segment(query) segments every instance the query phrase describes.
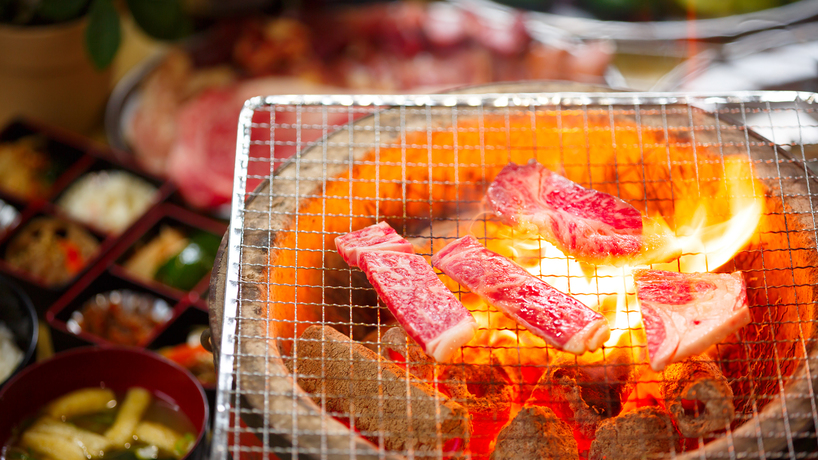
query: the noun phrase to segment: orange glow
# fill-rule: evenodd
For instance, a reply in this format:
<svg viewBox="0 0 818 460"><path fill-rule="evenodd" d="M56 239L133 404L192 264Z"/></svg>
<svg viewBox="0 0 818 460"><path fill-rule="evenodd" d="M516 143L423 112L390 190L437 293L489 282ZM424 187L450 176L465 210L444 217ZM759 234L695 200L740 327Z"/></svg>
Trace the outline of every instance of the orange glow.
<svg viewBox="0 0 818 460"><path fill-rule="evenodd" d="M570 294L606 317L613 333L602 349L577 357L581 365L602 362L628 365L630 380L647 361L646 340L632 278L633 269L645 267L685 272L714 271L726 263L753 238L764 207L763 186L753 178L752 166L745 157L725 156L717 145L697 143L691 127L667 127L662 121L665 112L641 107L638 122L631 110L592 107L584 109L509 110L509 114L484 114L479 119L463 117L455 129L427 132L407 132L405 145L412 147L380 149L380 161L357 166L355 177L392 177L394 182L353 181L353 195L377 197L381 215L429 216L439 222L481 210L465 208L464 202L477 206L485 197L485 188L508 162L523 164L531 159L581 185L623 198L642 213L646 239L654 243L628 266L590 265L566 256L539 236L499 224L490 216L479 213L469 225L437 226L419 253L434 254L454 237L472 233L491 250L510 258L564 293ZM562 354L471 293L463 293L461 299L480 325L475 338L462 348L457 359L469 364L499 362L519 389L509 418L523 405L550 363ZM410 177L433 184L471 184L452 187L433 186L404 203L391 199L404 193L399 179ZM489 457L493 426L473 426L473 436L483 436L470 452L473 459ZM325 205L348 215L372 215L364 200L328 200ZM341 181L328 186L327 196L346 196L349 183ZM480 153L480 161L462 162L460 155L467 151ZM463 288L444 275L442 279L454 292L463 292ZM363 224L344 221L338 231ZM638 400L638 404L653 404L647 396ZM404 158L418 159L417 163L401 164ZM298 299L308 298L299 291Z"/></svg>
<svg viewBox="0 0 818 460"><path fill-rule="evenodd" d="M683 272L713 271L730 261L753 237L763 212L764 200L761 187L754 178L749 163L743 160L725 159L724 177L717 188L706 193L696 190L696 182L690 180L677 188L683 194L675 198L672 218L666 219L657 214L645 220L645 237L660 235L664 245L642 255L637 263L620 267L585 264L565 255L538 235L527 234L492 222L481 222L470 229L493 251L511 258L531 272L559 290L568 293L605 316L611 326L611 336L603 348L576 358L582 363L617 362L624 360L646 371L633 373L633 389L623 403L622 412L631 411L643 406L661 404L656 398L661 375L649 370L646 341L632 275L634 268L650 268ZM547 364L562 352L556 350L475 295L468 293L462 295L462 302L473 314L479 326L478 334L462 350L462 361L472 363L498 361L519 388L518 398L509 416L513 418L543 374ZM470 451L474 458L483 458L491 452L494 437L506 419L486 421L473 416L474 430L484 435L472 440ZM576 432L576 438L587 451L589 441Z"/></svg>
<svg viewBox="0 0 818 460"><path fill-rule="evenodd" d="M657 214L645 220L645 238L660 235L664 244L633 264L620 267L585 264L565 255L538 235L529 234L497 224L480 224L481 237L485 237L489 249L511 258L531 272L559 290L570 294L607 318L611 326L611 335L604 348L619 347L637 347L645 344L632 274L636 268L650 268L688 273L714 271L732 259L752 239L763 212L764 200L761 187L753 177L749 163L742 159L725 159L723 179L715 191L704 196L697 191L695 181L686 182L677 189L684 194L675 198L673 216L669 220ZM463 302L473 313L480 327L478 334L463 350L463 360L476 363L486 352L495 355L503 364L525 370L527 366L544 365L556 351L547 347L544 341L518 326L511 320L473 295L463 295ZM597 362L604 359L606 350L601 349L581 356L583 362ZM633 360L638 363L648 358L641 352Z"/></svg>
<svg viewBox="0 0 818 460"><path fill-rule="evenodd" d="M662 379L662 375L647 368L645 371L641 373L638 380L634 383L633 390L622 404L622 413L633 411L645 406L662 405L660 385Z"/></svg>

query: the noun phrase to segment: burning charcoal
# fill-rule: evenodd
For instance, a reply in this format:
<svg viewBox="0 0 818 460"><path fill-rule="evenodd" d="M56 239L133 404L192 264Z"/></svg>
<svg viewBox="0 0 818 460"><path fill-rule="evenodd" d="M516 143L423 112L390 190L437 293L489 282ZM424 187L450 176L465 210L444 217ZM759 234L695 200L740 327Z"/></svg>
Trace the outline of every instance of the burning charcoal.
<svg viewBox="0 0 818 460"><path fill-rule="evenodd" d="M648 362L633 364L632 375L634 378L629 380L625 385L622 392L622 412L628 412L646 406L662 405L659 401L660 390L661 374L651 370Z"/></svg>
<svg viewBox="0 0 818 460"><path fill-rule="evenodd" d="M532 459L555 460L573 460L578 459L578 448L570 427L556 416L551 409L543 407L525 407L500 432L490 460L517 460Z"/></svg>
<svg viewBox="0 0 818 460"><path fill-rule="evenodd" d="M508 418L512 404L515 398L515 386L510 376L498 361L492 357L490 364L455 364L447 366L440 375L439 380L443 381L451 396L462 403L470 412L483 414L495 418Z"/></svg>
<svg viewBox="0 0 818 460"><path fill-rule="evenodd" d="M508 420L510 416L512 405L516 398L516 386L507 372L497 359L492 357L490 363L478 364L469 364L463 363L446 366L439 376L443 389L456 401L464 406L468 411L471 417L472 437L470 441L470 449L473 454L484 452L488 453L489 446L501 428Z"/></svg>
<svg viewBox="0 0 818 460"><path fill-rule="evenodd" d="M467 288L553 346L570 353L579 354L599 348L610 337L610 329L604 317L572 297L557 290L510 260L485 248L472 236L466 236L451 243L432 257L433 265Z"/></svg>
<svg viewBox="0 0 818 460"><path fill-rule="evenodd" d="M702 436L717 430L724 429L735 417L732 391L724 375L712 360L702 357L696 357L665 367L660 385L660 401L663 401L683 436L693 438Z"/></svg>
<svg viewBox="0 0 818 460"><path fill-rule="evenodd" d="M513 382L518 385L520 389L527 388L529 392L537 382L542 373L542 364L549 362L548 348L543 340L529 333L524 333L520 336L508 330L500 331L492 327L478 329L478 336L477 343L487 343L488 349L481 347L470 348L489 355L500 363ZM538 347L529 343L527 340L533 340L537 342Z"/></svg>
<svg viewBox="0 0 818 460"><path fill-rule="evenodd" d="M418 381L406 382L404 369L381 359L377 354L330 327L309 326L297 342L297 354L288 365L298 379L298 383L319 405L325 404L326 410L342 417L348 417L351 425L377 444L382 437L385 448L389 450L413 450L423 452L435 451L442 446L445 450L463 445L463 440L469 438L469 416L464 408L426 384Z"/></svg>
<svg viewBox="0 0 818 460"><path fill-rule="evenodd" d="M648 359L642 348L627 346L618 346L616 347L606 347L603 360L594 362L584 362L575 358L563 359L555 362L554 365L565 365L566 361L571 366L576 360L590 380L600 383L605 383L614 389L616 393L622 395L624 387L634 379L634 368L638 368L638 363ZM635 330L634 335L639 333Z"/></svg>
<svg viewBox="0 0 818 460"><path fill-rule="evenodd" d="M425 353L421 347L409 337L401 327L392 327L381 337L382 349L382 354L388 359L395 361L404 361L408 370L411 374L420 379L427 382L433 380L434 374L434 361L429 357Z"/></svg>
<svg viewBox="0 0 818 460"><path fill-rule="evenodd" d="M661 371L666 365L703 352L750 322L751 318L746 293L746 284L741 272L729 273L680 273L657 270L635 270L633 274L647 337L651 367L656 371Z"/></svg>
<svg viewBox="0 0 818 460"><path fill-rule="evenodd" d="M598 364L583 364L570 360L558 360L549 366L549 370L543 375L528 400L526 405L548 406L564 421L586 438L591 439L602 421L619 413L621 409L621 391L627 375L627 367L623 366L616 368ZM611 378L619 374L617 378Z"/></svg>
<svg viewBox="0 0 818 460"><path fill-rule="evenodd" d="M631 412L623 413L616 417L602 421L596 433L596 437L591 446L589 460L628 460L650 458L662 454L666 454L679 447L679 437L668 414L656 406L649 406L637 409Z"/></svg>

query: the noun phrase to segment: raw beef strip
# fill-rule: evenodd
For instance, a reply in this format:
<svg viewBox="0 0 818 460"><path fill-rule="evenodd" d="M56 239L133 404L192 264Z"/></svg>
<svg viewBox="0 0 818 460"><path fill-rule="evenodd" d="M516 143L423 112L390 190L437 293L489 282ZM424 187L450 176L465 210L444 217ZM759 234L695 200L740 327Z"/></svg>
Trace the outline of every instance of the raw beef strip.
<svg viewBox="0 0 818 460"><path fill-rule="evenodd" d="M695 273L685 274L655 270L637 270L633 273L648 343L648 349L651 366L655 371L659 371L669 364L703 352L750 322L750 315L746 294L746 284L740 271L730 274L708 273Z"/></svg>
<svg viewBox="0 0 818 460"><path fill-rule="evenodd" d="M464 286L555 347L576 354L595 350L610 337L610 329L604 317L570 296L555 289L510 260L485 248L472 236L467 236L454 241L432 257L433 265Z"/></svg>
<svg viewBox="0 0 818 460"><path fill-rule="evenodd" d="M360 267L383 301L410 337L423 347L426 353L439 362L446 362L451 358L455 351L474 337L478 325L471 314L445 286L425 259L419 255L388 251L364 251L359 258Z"/></svg>
<svg viewBox="0 0 818 460"><path fill-rule="evenodd" d="M423 257L415 254L412 245L385 222L376 224L336 238L336 247L343 258L352 266L359 266L380 297L410 337L422 347L427 354L440 362L448 361L455 351L474 337L478 325L471 314L446 287Z"/></svg>
<svg viewBox="0 0 818 460"><path fill-rule="evenodd" d="M336 248L343 258L350 266L359 267L359 256L365 251L393 251L413 254L414 250L412 244L400 235L390 226L384 221L378 223L336 238L335 240Z"/></svg>
<svg viewBox="0 0 818 460"><path fill-rule="evenodd" d="M532 159L528 164L522 165L511 163L505 166L490 185L487 192L488 201L493 210L506 225L535 227L542 236L565 253L587 262L598 263L621 257L636 255L642 247L642 216L635 208L617 197L591 189L587 189L551 171Z"/></svg>

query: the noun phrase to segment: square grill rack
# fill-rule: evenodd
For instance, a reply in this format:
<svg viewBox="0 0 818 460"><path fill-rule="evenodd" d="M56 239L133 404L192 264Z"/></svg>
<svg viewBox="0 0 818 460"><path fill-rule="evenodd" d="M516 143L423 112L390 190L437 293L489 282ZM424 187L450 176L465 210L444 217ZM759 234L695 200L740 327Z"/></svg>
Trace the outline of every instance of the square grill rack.
<svg viewBox="0 0 818 460"><path fill-rule="evenodd" d="M400 366L398 392L390 382L391 356L383 339L391 317L357 269L351 269L335 254L334 237L384 219L415 244L426 258L466 230L485 229L496 221L480 209L487 185L507 162L535 159L583 185L622 197L646 215L670 217L681 189L715 200L732 200L731 193L709 196L711 188L725 182L726 166L734 158L746 160L766 202L756 235L720 271L743 271L754 321L711 353L735 393L736 419L714 434L678 443L661 455L676 458L808 458L816 456L816 377L815 338L818 334L818 261L813 168L818 164L818 125L813 94L793 92L745 92L727 94L583 93L461 94L401 96L271 96L247 100L239 121L232 213L226 249L217 264L211 287L211 325L219 372L211 458L448 458L447 450L464 445L449 442L441 421L446 396L433 392L420 399L409 388L415 381L438 385L441 370L421 379ZM373 351L375 368L353 347L338 355L325 332L316 339L297 341L307 326L332 326ZM546 345L521 344L521 328L502 326L519 338L505 347L520 356L539 352L547 361L533 364L520 357L510 368L543 374L555 352ZM588 267L560 274L570 294L605 296L608 292L572 292L572 281L585 279L597 284L607 275ZM404 439L422 435L410 421L410 434L394 432L400 421L431 416L431 442ZM645 345L633 340L607 350L620 348L644 359ZM350 392L362 394L333 394L339 365ZM489 314L478 335L504 323ZM308 394L293 379L292 367L302 383L312 381ZM359 400L370 386L376 389L370 403ZM628 323L623 332L632 336L639 326ZM472 442L490 443L472 432ZM469 449L460 456L481 458ZM510 379L522 389L524 377ZM631 300L626 312L639 312ZM468 294L450 285L461 299Z"/></svg>

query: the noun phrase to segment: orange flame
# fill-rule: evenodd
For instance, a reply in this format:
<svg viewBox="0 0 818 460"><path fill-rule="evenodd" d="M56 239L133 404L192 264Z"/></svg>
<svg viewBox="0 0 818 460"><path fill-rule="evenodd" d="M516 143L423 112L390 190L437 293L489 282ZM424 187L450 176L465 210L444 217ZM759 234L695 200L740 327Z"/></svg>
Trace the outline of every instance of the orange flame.
<svg viewBox="0 0 818 460"><path fill-rule="evenodd" d="M511 258L556 288L571 295L606 316L611 326L611 337L600 350L576 358L583 363L614 362L628 361L632 364L647 369L646 339L636 298L632 272L637 268L651 268L684 272L714 271L729 261L753 238L764 210L763 188L754 178L750 164L744 160L725 159L723 175L718 186L712 183L700 190L697 179L674 184L673 216L651 215L643 229L645 236L662 235L665 245L649 253L658 263L643 260L627 266L589 265L567 256L537 235L528 234L490 221L482 221L470 229L490 250ZM509 415L509 421L523 405L546 369L559 352L472 293L462 295L462 302L473 314L479 326L478 334L462 350L462 361L472 363L499 362L518 386L517 399ZM653 399L657 378L649 371L638 380L636 388L623 403L623 412L657 402ZM487 458L496 433L482 425L474 428L480 441L473 443L471 453L474 458ZM587 439L578 436L582 448Z"/></svg>
<svg viewBox="0 0 818 460"><path fill-rule="evenodd" d="M605 358L606 348L639 346L645 342L632 273L636 268L650 268L687 273L713 271L730 261L753 237L764 210L763 187L754 179L750 163L743 159L726 158L724 164L724 172L720 186L703 194L697 190L695 180L679 187L680 196L674 198L674 213L670 219L655 214L645 221L645 236L664 235L665 245L651 255L653 260L664 261L669 256L681 254L670 262L653 263L646 261L620 267L586 264L566 255L537 235L521 234L518 230L498 225L484 225L488 248L515 260L536 276L563 292L568 293L605 316L609 321L612 333L604 348L582 356L584 362L596 362ZM482 350L489 349L505 364L520 367L548 362L549 349L544 342L474 296L464 296L464 304L473 312L481 330L464 351L464 360L478 360ZM646 356L634 357L634 362L644 361Z"/></svg>

